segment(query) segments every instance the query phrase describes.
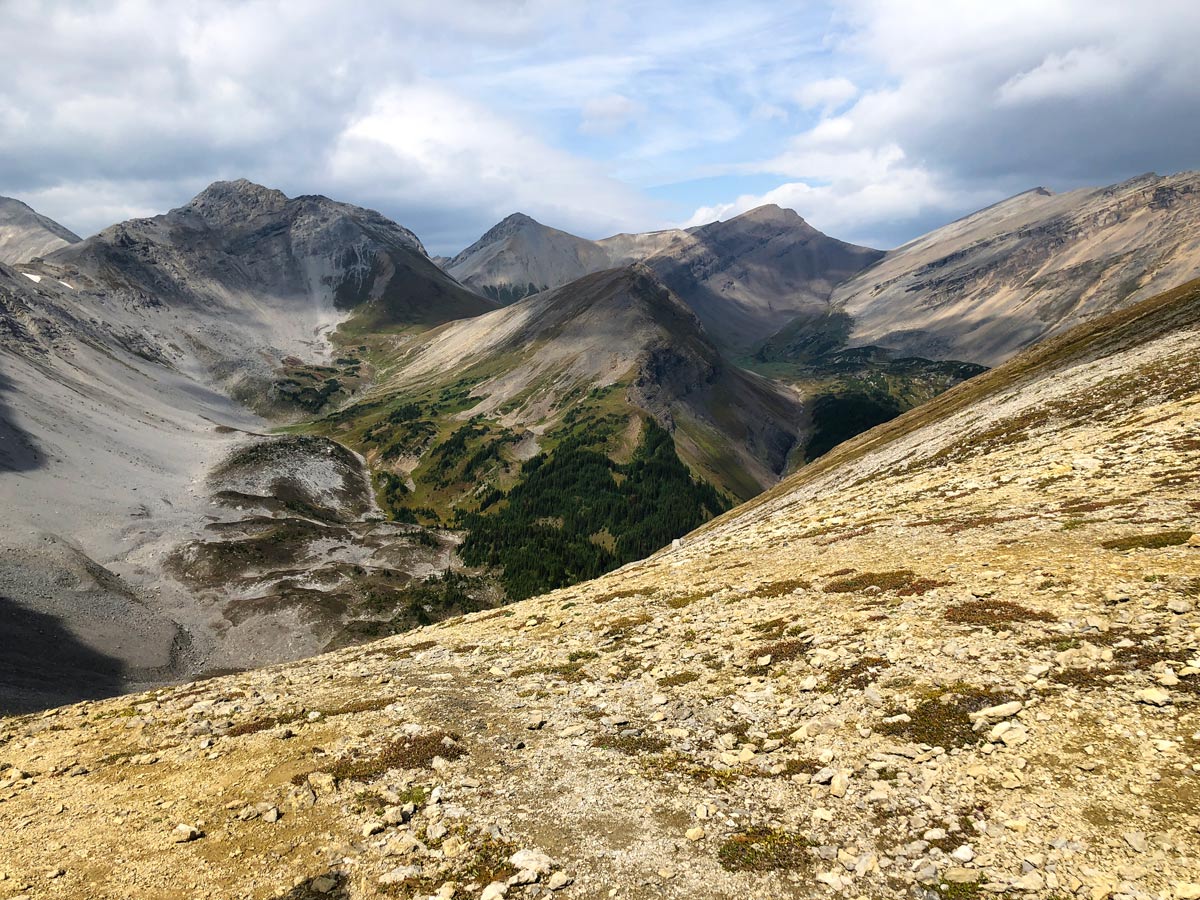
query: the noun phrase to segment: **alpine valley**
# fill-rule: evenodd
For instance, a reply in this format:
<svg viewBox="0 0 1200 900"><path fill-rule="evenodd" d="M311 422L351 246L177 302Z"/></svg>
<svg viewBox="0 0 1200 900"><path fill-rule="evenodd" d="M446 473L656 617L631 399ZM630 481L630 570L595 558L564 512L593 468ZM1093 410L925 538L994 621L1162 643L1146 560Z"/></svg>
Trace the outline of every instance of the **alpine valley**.
<svg viewBox="0 0 1200 900"><path fill-rule="evenodd" d="M84 241L20 203L3 200L0 289L0 491L6 513L0 533L1 706L15 712L169 681L294 659L577 584L651 554L817 460L843 441L912 409L1037 341L1200 276L1197 175L1182 174L1055 196L1040 188L958 221L887 254L820 234L794 212L770 206L697 228L585 240L514 213L453 259L432 260L414 233L375 212L316 196L291 197L246 181L220 182L165 215L119 223Z"/></svg>

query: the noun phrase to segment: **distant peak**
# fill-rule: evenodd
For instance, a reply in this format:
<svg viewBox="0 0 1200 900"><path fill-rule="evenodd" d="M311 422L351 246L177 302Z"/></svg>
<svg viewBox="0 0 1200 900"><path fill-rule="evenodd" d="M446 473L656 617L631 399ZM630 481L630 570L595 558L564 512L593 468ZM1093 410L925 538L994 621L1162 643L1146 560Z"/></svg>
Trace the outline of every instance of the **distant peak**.
<svg viewBox="0 0 1200 900"><path fill-rule="evenodd" d="M793 224L804 224L804 219L793 209L780 207L776 204L764 204L734 217L728 221L738 220L749 222L770 222L774 221Z"/></svg>
<svg viewBox="0 0 1200 900"><path fill-rule="evenodd" d="M528 215L521 212L514 212L500 221L499 225L511 224L512 225L527 225L529 224L536 225L541 224Z"/></svg>
<svg viewBox="0 0 1200 900"><path fill-rule="evenodd" d="M529 228L540 228L545 227L531 217L521 212L515 212L506 217L484 233L478 241L462 253L465 254L476 248L495 242L516 233Z"/></svg>
<svg viewBox="0 0 1200 900"><path fill-rule="evenodd" d="M211 184L190 201L185 207L207 218L219 217L223 214L237 213L243 215L279 209L289 201L284 193L242 178L230 181L218 181Z"/></svg>

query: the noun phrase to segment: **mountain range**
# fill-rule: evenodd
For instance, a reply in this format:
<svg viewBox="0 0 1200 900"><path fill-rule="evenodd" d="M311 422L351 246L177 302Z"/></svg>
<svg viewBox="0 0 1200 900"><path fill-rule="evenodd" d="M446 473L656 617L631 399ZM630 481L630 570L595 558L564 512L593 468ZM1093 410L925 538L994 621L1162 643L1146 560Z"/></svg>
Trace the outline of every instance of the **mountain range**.
<svg viewBox="0 0 1200 900"><path fill-rule="evenodd" d="M595 580L299 662L0 720L0 796L10 828L0 829L6 880L26 897L179 897L181 883L209 896L309 900L319 897L664 897L1118 897L1187 900L1199 896L1195 753L1200 687L1200 510L1195 490L1200 451L1200 280L1078 324L850 442L660 552Z"/></svg>
<svg viewBox="0 0 1200 900"><path fill-rule="evenodd" d="M316 196L291 197L246 181L217 182L178 210L113 226L84 241L30 211L7 220L11 263L0 262L0 490L7 514L1 527L0 600L9 616L2 644L23 649L0 680L0 705L26 709L190 675L291 659L579 582L635 561L799 471L808 471L838 444L936 397L1037 341L1195 276L1196 175L1188 173L1055 196L1039 189L975 214L886 254L826 237L793 212L769 206L702 227L584 240L514 214L453 259L433 261L413 232L375 212Z"/></svg>

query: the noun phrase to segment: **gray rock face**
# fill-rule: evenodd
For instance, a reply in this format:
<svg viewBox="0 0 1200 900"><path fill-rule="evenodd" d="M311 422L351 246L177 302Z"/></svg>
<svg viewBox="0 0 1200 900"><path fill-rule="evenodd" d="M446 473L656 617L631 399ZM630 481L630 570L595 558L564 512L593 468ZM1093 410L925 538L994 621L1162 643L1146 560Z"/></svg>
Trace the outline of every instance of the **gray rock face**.
<svg viewBox="0 0 1200 900"><path fill-rule="evenodd" d="M11 198L0 197L0 263L17 264L45 255L62 247L78 242L80 238L72 232L56 222L38 213L22 202Z"/></svg>
<svg viewBox="0 0 1200 900"><path fill-rule="evenodd" d="M769 204L723 222L716 222L689 231L685 240L648 258L646 263L693 308L710 333L724 345L741 349L769 337L797 316L825 308L834 287L882 258L882 252L838 241L813 228L793 211Z"/></svg>
<svg viewBox="0 0 1200 900"><path fill-rule="evenodd" d="M319 361L331 347L326 334L343 322L366 329L435 323L493 308L434 266L413 234L377 213L318 197L294 198L244 181L215 184L183 207L161 216L122 223L34 262L0 267L0 547L0 607L11 623L0 629L0 647L15 663L0 675L0 706L32 706L76 698L81 684L109 694L138 682L177 678L184 670L278 660L323 649L354 610L313 622L309 607L331 608L340 601L302 591L236 597L243 604L231 613L221 606L229 592L208 598L165 571L178 546L210 538L216 518L228 519L217 532L237 563L240 541L255 547L277 515L289 541L265 541L290 561L333 560L329 568L375 559L401 572L443 571L449 547L417 545L402 530L380 526L362 461L342 448L284 439L268 452L236 451L268 426L231 397L254 398L286 355ZM49 662L21 666L15 648L27 644ZM348 563L328 548L345 543ZM73 592L69 583L102 573ZM62 648L60 656L48 656L43 644ZM332 575L321 588L341 589ZM254 585L269 585L259 568ZM29 635L54 635L38 644Z"/></svg>
<svg viewBox="0 0 1200 900"><path fill-rule="evenodd" d="M1200 172L1161 177L1150 174L1113 186L1054 194L1040 187L951 223L888 253L884 260L836 289L833 306L854 317L851 345L879 345L912 355L996 365L1031 343L1084 320L1141 300L1200 275Z"/></svg>
<svg viewBox="0 0 1200 900"><path fill-rule="evenodd" d="M594 242L542 225L524 214L513 214L448 263L446 270L473 289L507 303L537 291L558 287L592 272L642 261L695 311L716 342L741 349L772 334L796 316L825 305L835 285L878 260L883 253L831 239L815 229L794 212L773 205L761 207L734 218L691 229L617 235Z"/></svg>
<svg viewBox="0 0 1200 900"><path fill-rule="evenodd" d="M584 275L610 267L613 263L608 253L596 243L544 225L521 213L514 213L500 222L446 264L446 271L463 283L482 294L504 303L513 302L536 292L563 285Z"/></svg>

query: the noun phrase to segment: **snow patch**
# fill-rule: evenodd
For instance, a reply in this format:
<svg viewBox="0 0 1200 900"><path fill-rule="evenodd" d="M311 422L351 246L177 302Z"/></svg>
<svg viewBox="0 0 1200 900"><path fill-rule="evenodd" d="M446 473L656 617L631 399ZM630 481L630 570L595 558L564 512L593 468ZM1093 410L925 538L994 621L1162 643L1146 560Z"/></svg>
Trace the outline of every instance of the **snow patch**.
<svg viewBox="0 0 1200 900"><path fill-rule="evenodd" d="M31 280L36 283L40 283L42 279L42 276L23 272L22 274L27 278Z"/></svg>

